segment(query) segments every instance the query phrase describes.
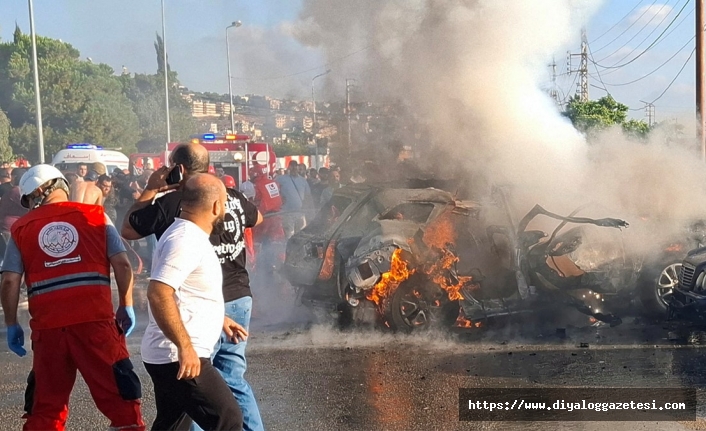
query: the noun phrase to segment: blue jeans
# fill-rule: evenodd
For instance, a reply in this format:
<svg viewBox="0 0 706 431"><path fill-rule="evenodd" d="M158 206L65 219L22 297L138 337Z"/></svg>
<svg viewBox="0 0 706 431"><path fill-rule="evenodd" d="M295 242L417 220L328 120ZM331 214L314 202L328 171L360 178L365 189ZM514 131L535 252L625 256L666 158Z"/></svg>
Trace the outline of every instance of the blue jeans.
<svg viewBox="0 0 706 431"><path fill-rule="evenodd" d="M245 350L247 342L241 341L236 345L226 338L223 332L212 359L214 366L220 373L234 395L242 411L244 420L244 431L265 431L255 397L250 386L244 377L246 366ZM252 306L252 297L243 297L239 299L225 303L225 315L230 318L248 330L250 321ZM200 427L193 422L191 431L201 431Z"/></svg>

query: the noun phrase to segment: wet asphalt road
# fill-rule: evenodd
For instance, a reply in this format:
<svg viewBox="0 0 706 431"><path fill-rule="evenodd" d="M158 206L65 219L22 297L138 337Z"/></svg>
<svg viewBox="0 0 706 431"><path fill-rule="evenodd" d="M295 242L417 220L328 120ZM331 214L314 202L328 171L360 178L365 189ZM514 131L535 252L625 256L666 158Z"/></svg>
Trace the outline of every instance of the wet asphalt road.
<svg viewBox="0 0 706 431"><path fill-rule="evenodd" d="M247 376L256 393L267 430L435 430L496 429L647 430L706 429L706 422L700 419L694 422L458 422L458 387L534 387L557 386L628 387L703 387L706 382L706 351L701 344L706 335L701 329L683 325L635 321L629 317L621 327L567 327L565 338L556 332L556 322L516 322L469 336L460 336L437 332L405 336L388 334L369 329L341 332L325 324L306 324L311 317L301 309L264 310L261 305L255 309L248 348L249 369ZM0 430L20 430L25 379L31 365L31 354L20 359L6 349L4 328L0 348ZM94 407L85 385L79 378L71 400L69 426L73 430L106 430L107 422ZM139 344L146 321L144 297L138 300L138 329L129 339L129 347L143 384L143 412L148 426L155 416L151 382L140 361ZM706 395L699 392L699 417L706 417Z"/></svg>

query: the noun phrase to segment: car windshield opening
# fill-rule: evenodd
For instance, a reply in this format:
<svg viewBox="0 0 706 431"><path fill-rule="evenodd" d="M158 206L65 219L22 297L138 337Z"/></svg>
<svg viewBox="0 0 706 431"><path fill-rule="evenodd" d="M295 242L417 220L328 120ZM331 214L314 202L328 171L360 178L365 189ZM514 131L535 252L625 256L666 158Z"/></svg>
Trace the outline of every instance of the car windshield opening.
<svg viewBox="0 0 706 431"><path fill-rule="evenodd" d="M382 220L401 220L410 221L418 223L426 223L430 215L434 208L434 204L429 203L407 202L396 206L379 218Z"/></svg>

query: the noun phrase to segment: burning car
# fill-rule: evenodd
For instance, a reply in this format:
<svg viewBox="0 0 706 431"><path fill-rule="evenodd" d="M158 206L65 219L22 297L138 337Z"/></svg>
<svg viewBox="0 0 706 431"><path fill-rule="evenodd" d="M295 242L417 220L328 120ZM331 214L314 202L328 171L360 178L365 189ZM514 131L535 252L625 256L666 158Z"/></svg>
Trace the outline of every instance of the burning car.
<svg viewBox="0 0 706 431"><path fill-rule="evenodd" d="M504 196L500 192L492 202L458 201L450 193L436 189L401 189L356 185L339 189L310 224L288 241L284 272L290 283L302 290L302 300L309 304L335 307L344 315L372 315L380 323L395 330L409 330L434 324L470 328L482 326L489 319L556 308L559 303L575 308L597 320L615 325L621 322L614 310L638 297L646 280L652 280L652 262L645 267L645 258L628 256L620 240L620 230L628 225L620 219L576 217L578 210L568 216L560 216L537 206L516 224ZM560 223L550 234L527 228L537 216L546 216ZM657 290L652 281L647 290L652 296Z"/></svg>

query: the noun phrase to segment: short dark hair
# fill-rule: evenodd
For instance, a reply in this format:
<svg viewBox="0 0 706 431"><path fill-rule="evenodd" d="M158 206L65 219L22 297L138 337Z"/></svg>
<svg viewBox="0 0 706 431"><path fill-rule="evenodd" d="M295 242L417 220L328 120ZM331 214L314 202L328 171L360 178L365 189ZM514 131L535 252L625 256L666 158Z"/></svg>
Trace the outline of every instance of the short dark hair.
<svg viewBox="0 0 706 431"><path fill-rule="evenodd" d="M112 184L112 178L109 176L105 174L98 176L97 182L100 183L111 182Z"/></svg>
<svg viewBox="0 0 706 431"><path fill-rule="evenodd" d="M83 166L87 168L88 168L88 164L83 162L82 162L78 164L77 167L78 168L79 168Z"/></svg>
<svg viewBox="0 0 706 431"><path fill-rule="evenodd" d="M16 186L19 185L20 180L23 175L27 170L28 169L20 168L14 168L11 174L11 183Z"/></svg>
<svg viewBox="0 0 706 431"><path fill-rule="evenodd" d="M201 173L207 173L210 161L207 151L205 157L199 152L197 152L192 144L181 144L175 148L170 157L172 162L183 166L186 173L190 174Z"/></svg>
<svg viewBox="0 0 706 431"><path fill-rule="evenodd" d="M291 160L288 165L288 168L296 167L300 164L297 161L293 160Z"/></svg>

